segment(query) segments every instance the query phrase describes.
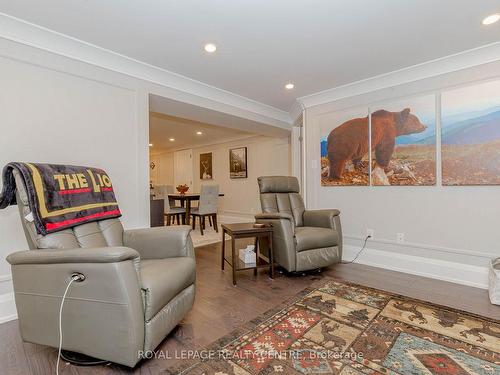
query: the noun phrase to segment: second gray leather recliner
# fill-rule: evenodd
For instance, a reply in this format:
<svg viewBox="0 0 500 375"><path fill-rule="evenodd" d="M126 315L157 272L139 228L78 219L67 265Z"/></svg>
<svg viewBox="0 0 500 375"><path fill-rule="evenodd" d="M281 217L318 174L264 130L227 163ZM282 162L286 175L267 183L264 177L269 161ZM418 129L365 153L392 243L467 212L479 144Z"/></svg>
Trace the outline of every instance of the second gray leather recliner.
<svg viewBox="0 0 500 375"><path fill-rule="evenodd" d="M300 194L300 188L297 178L285 176L267 176L258 178L261 204L263 213L255 216L256 222L273 224L273 237L274 259L289 272L310 270L325 267L341 261L342 257L342 235L339 211L335 209L315 210L305 210L304 202Z"/></svg>
<svg viewBox="0 0 500 375"><path fill-rule="evenodd" d="M24 341L58 348L58 318L62 295L73 273L78 272L87 278L81 283L73 283L65 303L62 323L63 331L63 349L80 353L132 367L141 359L140 353L155 349L166 336L186 315L193 305L195 293L195 262L190 230L188 226L124 230L119 219L111 219L88 223L44 236L37 234L33 224L26 217L30 211L23 180L15 174L17 189L16 198L24 231L31 250L17 252L9 255L6 260L11 264L15 298L21 334Z"/></svg>

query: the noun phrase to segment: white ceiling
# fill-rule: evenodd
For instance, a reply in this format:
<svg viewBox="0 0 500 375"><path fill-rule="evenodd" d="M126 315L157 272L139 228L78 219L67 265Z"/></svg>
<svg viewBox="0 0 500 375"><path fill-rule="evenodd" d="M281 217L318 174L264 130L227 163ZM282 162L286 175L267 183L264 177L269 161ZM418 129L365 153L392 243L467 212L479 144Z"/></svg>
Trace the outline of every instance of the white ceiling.
<svg viewBox="0 0 500 375"><path fill-rule="evenodd" d="M234 129L218 126L211 125L204 123L176 117L154 112L150 112L150 121L149 137L150 141L153 145L150 149L150 153L154 154L205 145L220 143L254 135L250 133ZM198 130L202 132L202 135L197 135ZM169 141L172 137L176 141Z"/></svg>
<svg viewBox="0 0 500 375"><path fill-rule="evenodd" d="M456 53L500 40L500 23L486 27L481 24L482 17L500 10L500 0L314 0L303 1L283 0L250 0L246 1L208 0L127 0L0 0L0 11L53 30L240 95L288 111L296 98ZM209 56L202 48L206 42L215 42L219 48L215 54ZM295 90L287 91L282 86L289 81L295 82Z"/></svg>

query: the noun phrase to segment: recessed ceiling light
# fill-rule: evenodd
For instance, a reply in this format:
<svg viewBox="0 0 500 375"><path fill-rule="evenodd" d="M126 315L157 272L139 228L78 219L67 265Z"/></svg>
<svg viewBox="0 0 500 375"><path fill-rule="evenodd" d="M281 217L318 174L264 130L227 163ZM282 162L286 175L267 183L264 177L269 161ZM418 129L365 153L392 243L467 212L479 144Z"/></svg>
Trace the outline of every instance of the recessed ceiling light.
<svg viewBox="0 0 500 375"><path fill-rule="evenodd" d="M149 147L153 147L153 143L149 143Z"/></svg>
<svg viewBox="0 0 500 375"><path fill-rule="evenodd" d="M175 141L175 138L169 138L169 141Z"/></svg>
<svg viewBox="0 0 500 375"><path fill-rule="evenodd" d="M293 89L294 88L294 84L293 83L289 83L285 85L285 88L289 90Z"/></svg>
<svg viewBox="0 0 500 375"><path fill-rule="evenodd" d="M205 51L209 53L214 53L217 49L216 45L212 43L209 43L204 46Z"/></svg>
<svg viewBox="0 0 500 375"><path fill-rule="evenodd" d="M196 133L197 135L201 135L204 134L200 131L197 131Z"/></svg>
<svg viewBox="0 0 500 375"><path fill-rule="evenodd" d="M498 14L493 14L488 16L483 19L482 24L485 25L489 25L494 23L500 20L500 14L496 13Z"/></svg>

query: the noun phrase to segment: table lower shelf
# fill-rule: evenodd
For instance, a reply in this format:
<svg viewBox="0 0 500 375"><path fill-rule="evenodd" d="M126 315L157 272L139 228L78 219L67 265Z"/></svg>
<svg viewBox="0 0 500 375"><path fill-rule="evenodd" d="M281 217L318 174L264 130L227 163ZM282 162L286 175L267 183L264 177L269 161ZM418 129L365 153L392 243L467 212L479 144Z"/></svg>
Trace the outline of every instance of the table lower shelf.
<svg viewBox="0 0 500 375"><path fill-rule="evenodd" d="M274 268L278 265L277 262L270 262L271 258L273 261L272 234L272 227L261 228L257 228L248 223L239 223L233 224L222 225L222 270L224 270L224 265L227 263L232 269L233 286L237 286L236 275L237 271L254 270L254 275L257 276L257 270L263 268L269 268L269 275L272 280L274 277ZM243 262L239 257L239 249L237 250L235 246L235 240L242 238L252 238L253 236L257 260L256 262L248 263ZM260 253L259 239L267 237L268 243L269 258ZM231 237L231 261L226 257L225 244L226 243L225 238L226 234Z"/></svg>
<svg viewBox="0 0 500 375"><path fill-rule="evenodd" d="M252 263L246 263L242 261L242 260L238 258L236 265L235 271L249 270L252 269L269 268L271 265L268 261L267 259L262 259L267 263L260 263L258 264L254 262ZM226 262L229 266L233 267L233 264L226 258L224 258L225 264ZM275 263L274 265L275 267L279 264Z"/></svg>

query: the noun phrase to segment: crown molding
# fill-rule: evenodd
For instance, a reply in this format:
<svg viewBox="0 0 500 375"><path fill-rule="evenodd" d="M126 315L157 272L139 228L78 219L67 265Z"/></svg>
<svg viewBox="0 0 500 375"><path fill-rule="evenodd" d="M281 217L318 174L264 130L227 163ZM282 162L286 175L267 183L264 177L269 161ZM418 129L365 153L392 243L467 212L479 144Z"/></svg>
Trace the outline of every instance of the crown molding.
<svg viewBox="0 0 500 375"><path fill-rule="evenodd" d="M292 124L296 124L295 123L299 117L303 114L303 112L306 108L303 103L303 102L297 99L295 101L290 109L290 112L289 112L291 120L292 120Z"/></svg>
<svg viewBox="0 0 500 375"><path fill-rule="evenodd" d="M304 108L309 108L323 104L372 92L422 80L428 78L450 73L500 60L500 42L496 42L486 45L415 65L340 86L297 98L297 102ZM292 110L290 114L293 119L295 112ZM291 109L298 107L296 103Z"/></svg>
<svg viewBox="0 0 500 375"><path fill-rule="evenodd" d="M256 115L260 120L272 125L290 129L292 121L288 112L276 108L184 76L128 57L106 49L25 21L0 12L0 38L36 48L54 54L89 64L170 89L175 90L214 102L220 103L224 109L236 108L240 115L247 113L247 118L254 119Z"/></svg>

